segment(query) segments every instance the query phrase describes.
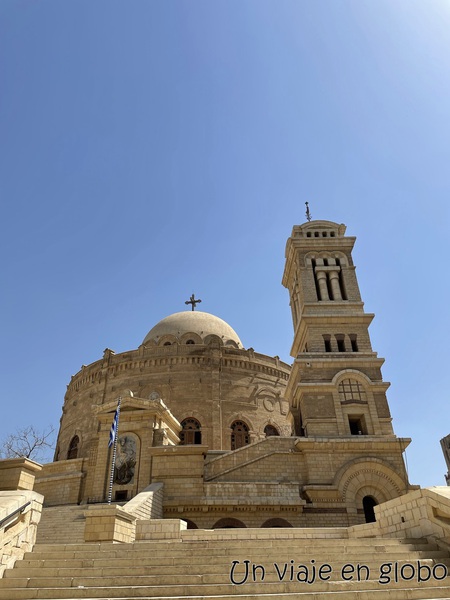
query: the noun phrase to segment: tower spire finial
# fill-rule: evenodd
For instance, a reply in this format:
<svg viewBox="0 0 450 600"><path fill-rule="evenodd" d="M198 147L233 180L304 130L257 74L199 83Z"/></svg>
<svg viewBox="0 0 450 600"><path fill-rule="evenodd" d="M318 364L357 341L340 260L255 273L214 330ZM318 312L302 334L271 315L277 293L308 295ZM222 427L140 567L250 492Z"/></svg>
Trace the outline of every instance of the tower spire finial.
<svg viewBox="0 0 450 600"><path fill-rule="evenodd" d="M312 221L311 220L311 216L309 208L309 203L307 202L305 202L306 208L306 217L308 222Z"/></svg>

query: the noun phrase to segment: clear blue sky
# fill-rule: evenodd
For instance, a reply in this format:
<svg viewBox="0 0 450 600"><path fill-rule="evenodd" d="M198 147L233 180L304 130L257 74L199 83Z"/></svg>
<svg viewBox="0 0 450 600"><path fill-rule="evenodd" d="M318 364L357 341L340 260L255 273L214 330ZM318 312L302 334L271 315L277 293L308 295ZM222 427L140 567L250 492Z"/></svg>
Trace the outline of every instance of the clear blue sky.
<svg viewBox="0 0 450 600"><path fill-rule="evenodd" d="M203 300L201 309L222 317L236 329L245 346L290 361L292 330L287 292L281 285L285 243L293 225L304 222L304 202L309 200L313 217L347 223L348 234L358 236L354 257L366 310L377 314L371 329L373 348L385 359L384 378L392 383L388 395L397 435L414 438L407 454L411 482L426 485L444 485L445 465L438 440L450 432L448 370L450 339L449 227L450 223L450 3L445 0L187 0L40 0L0 0L0 190L2 213L1 257L1 376L2 390L0 436L29 423L58 425L66 384L81 365L99 359L107 346L118 352L138 347L151 327L167 314L185 309L184 301L194 292Z"/></svg>

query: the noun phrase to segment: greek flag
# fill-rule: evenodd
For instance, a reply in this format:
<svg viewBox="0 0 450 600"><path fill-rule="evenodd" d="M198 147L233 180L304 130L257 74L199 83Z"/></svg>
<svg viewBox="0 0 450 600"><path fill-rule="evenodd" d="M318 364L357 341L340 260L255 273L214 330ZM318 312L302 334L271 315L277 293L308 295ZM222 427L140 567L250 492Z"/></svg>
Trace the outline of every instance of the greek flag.
<svg viewBox="0 0 450 600"><path fill-rule="evenodd" d="M111 427L110 431L108 448L110 448L114 443L117 433L119 414L120 408L120 404L119 404L115 412L114 418Z"/></svg>

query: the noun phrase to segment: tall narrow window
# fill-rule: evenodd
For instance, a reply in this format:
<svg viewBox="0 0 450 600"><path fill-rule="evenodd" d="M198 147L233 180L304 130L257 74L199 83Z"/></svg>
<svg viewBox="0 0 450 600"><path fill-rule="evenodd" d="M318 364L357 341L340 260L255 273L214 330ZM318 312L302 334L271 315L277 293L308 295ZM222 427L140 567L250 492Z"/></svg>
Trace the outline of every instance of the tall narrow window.
<svg viewBox="0 0 450 600"><path fill-rule="evenodd" d="M331 341L331 336L329 335L323 335L325 350L325 352L332 352Z"/></svg>
<svg viewBox="0 0 450 600"><path fill-rule="evenodd" d="M316 289L316 291L317 299L320 301L322 299L321 297L319 285L318 280L316 273L316 260L312 258L311 263L313 271L314 281Z"/></svg>
<svg viewBox="0 0 450 600"><path fill-rule="evenodd" d="M333 292L331 280L329 271L328 273L327 271L325 279L327 288L328 298L331 299L335 299Z"/></svg>
<svg viewBox="0 0 450 600"><path fill-rule="evenodd" d="M193 418L188 418L181 421L182 429L179 436L180 438L180 445L187 445L200 444L202 443L201 428L200 422Z"/></svg>
<svg viewBox="0 0 450 600"><path fill-rule="evenodd" d="M350 334L349 336L351 344L352 351L354 352L358 352L357 337L357 335L355 334Z"/></svg>
<svg viewBox="0 0 450 600"><path fill-rule="evenodd" d="M337 345L339 353L340 352L344 352L346 351L345 346L345 335L343 334L336 334L335 338L336 338Z"/></svg>
<svg viewBox="0 0 450 600"><path fill-rule="evenodd" d="M78 455L79 439L79 438L76 434L72 439L69 445L69 447L67 455L67 459L76 459Z"/></svg>
<svg viewBox="0 0 450 600"><path fill-rule="evenodd" d="M231 435L231 449L235 450L246 445L250 443L250 438L249 429L245 422L241 421L234 421L231 427L232 432Z"/></svg>
<svg viewBox="0 0 450 600"><path fill-rule="evenodd" d="M336 259L336 264L341 267L339 271L338 278L341 295L343 300L348 300L347 296L345 286L342 267L339 259Z"/></svg>

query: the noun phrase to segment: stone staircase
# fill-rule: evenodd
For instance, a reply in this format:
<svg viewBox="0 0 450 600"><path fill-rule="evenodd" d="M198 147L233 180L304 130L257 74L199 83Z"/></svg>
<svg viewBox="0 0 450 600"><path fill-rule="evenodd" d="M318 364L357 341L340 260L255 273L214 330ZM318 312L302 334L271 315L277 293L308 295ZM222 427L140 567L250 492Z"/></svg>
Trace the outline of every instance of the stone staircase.
<svg viewBox="0 0 450 600"><path fill-rule="evenodd" d="M82 543L84 539L85 516L86 506L71 505L59 506L45 507L42 512L41 520L37 530L37 537L36 541L38 544L45 543L54 543L58 544L75 543Z"/></svg>
<svg viewBox="0 0 450 600"><path fill-rule="evenodd" d="M205 465L205 472L204 477L205 481L213 481L238 469L242 469L243 467L273 456L274 454L292 452L293 444L292 438L285 438L274 436L267 438L242 447L234 451L209 459Z"/></svg>
<svg viewBox="0 0 450 600"><path fill-rule="evenodd" d="M177 540L140 541L128 544L99 543L85 544L39 544L0 579L0 600L50 599L55 600L83 598L98 599L179 599L228 600L233 597L239 600L255 600L266 597L271 600L316 600L333 596L343 600L404 600L450 598L450 555L424 540L349 538L346 528L330 528L326 530L298 529L267 529L185 530Z"/></svg>

